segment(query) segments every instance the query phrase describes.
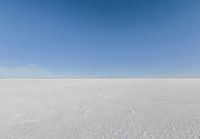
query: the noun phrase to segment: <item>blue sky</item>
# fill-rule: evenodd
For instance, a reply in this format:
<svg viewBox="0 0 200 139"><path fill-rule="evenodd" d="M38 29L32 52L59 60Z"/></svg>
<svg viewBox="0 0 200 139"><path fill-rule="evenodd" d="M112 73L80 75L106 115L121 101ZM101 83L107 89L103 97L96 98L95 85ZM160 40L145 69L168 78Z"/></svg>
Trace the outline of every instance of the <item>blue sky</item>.
<svg viewBox="0 0 200 139"><path fill-rule="evenodd" d="M0 77L200 77L200 1L196 0L28 0L1 0L0 5Z"/></svg>

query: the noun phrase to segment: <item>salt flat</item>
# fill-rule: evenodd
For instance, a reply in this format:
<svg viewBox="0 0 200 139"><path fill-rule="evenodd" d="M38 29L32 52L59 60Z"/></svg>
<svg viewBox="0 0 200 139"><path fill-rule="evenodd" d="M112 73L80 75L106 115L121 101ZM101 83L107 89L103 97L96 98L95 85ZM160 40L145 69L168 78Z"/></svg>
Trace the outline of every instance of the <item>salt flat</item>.
<svg viewBox="0 0 200 139"><path fill-rule="evenodd" d="M0 79L0 139L200 139L200 79Z"/></svg>

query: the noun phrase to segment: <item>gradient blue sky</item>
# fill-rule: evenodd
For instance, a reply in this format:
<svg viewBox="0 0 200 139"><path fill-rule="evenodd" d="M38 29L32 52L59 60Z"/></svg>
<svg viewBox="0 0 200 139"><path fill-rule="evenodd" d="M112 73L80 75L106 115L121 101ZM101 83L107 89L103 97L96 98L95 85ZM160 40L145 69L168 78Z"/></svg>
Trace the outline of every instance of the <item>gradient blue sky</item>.
<svg viewBox="0 0 200 139"><path fill-rule="evenodd" d="M0 76L3 77L178 77L200 77L200 0L0 0Z"/></svg>

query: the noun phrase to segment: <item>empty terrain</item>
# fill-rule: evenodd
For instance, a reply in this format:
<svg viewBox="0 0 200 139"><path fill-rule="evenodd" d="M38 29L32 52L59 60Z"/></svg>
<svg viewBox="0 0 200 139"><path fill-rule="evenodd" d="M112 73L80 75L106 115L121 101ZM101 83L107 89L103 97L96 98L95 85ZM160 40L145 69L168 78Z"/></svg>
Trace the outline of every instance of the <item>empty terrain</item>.
<svg viewBox="0 0 200 139"><path fill-rule="evenodd" d="M0 139L200 139L200 79L0 79Z"/></svg>

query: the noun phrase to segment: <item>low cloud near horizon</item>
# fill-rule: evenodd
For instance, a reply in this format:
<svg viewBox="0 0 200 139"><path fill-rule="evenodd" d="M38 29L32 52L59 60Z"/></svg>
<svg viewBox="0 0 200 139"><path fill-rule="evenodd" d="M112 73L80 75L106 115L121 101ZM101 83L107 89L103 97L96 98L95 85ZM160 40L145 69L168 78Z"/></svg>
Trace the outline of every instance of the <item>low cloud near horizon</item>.
<svg viewBox="0 0 200 139"><path fill-rule="evenodd" d="M60 77L60 75L57 75L57 74L42 67L34 65L25 65L25 66L20 65L16 65L14 66L0 66L0 77L3 78L31 78L48 77Z"/></svg>

